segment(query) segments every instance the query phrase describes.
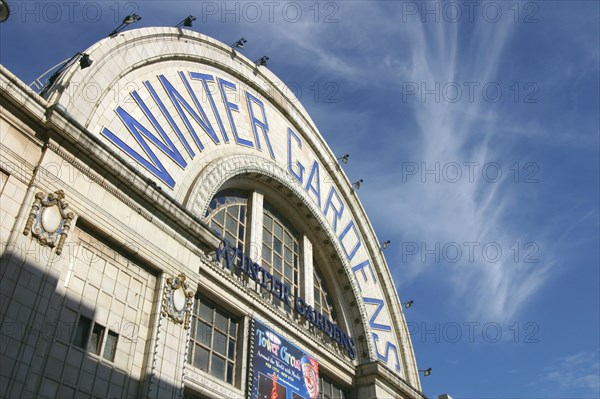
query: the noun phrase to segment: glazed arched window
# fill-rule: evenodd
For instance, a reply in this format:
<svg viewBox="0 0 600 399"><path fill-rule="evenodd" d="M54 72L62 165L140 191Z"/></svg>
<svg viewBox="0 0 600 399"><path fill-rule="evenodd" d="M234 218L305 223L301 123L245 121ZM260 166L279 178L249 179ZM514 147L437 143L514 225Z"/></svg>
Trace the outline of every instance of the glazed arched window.
<svg viewBox="0 0 600 399"><path fill-rule="evenodd" d="M246 236L248 195L245 191L237 190L225 190L216 194L210 203L206 214L206 218L212 230L221 237L228 240L232 247L237 247L245 251Z"/></svg>
<svg viewBox="0 0 600 399"><path fill-rule="evenodd" d="M263 227L262 250L262 257L263 267L268 270L271 274L289 286L292 293L297 296L300 291L300 246L299 235L286 218L281 215L278 211L265 201L263 208ZM276 297L272 297L272 301L278 306L283 307L283 303Z"/></svg>
<svg viewBox="0 0 600 399"><path fill-rule="evenodd" d="M313 261L314 298L314 308L323 315L333 322L337 322L337 315L335 310L333 304L330 294L324 279L317 266L316 261Z"/></svg>

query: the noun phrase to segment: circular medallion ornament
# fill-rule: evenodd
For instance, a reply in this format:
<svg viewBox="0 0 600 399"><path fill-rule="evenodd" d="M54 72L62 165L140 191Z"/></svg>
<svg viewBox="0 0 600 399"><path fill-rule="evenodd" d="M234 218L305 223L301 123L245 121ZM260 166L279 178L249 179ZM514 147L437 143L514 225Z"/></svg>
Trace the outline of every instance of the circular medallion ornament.
<svg viewBox="0 0 600 399"><path fill-rule="evenodd" d="M56 232L60 227L62 223L63 219L60 210L57 205L52 206L43 209L41 217L41 224L45 231L52 233Z"/></svg>
<svg viewBox="0 0 600 399"><path fill-rule="evenodd" d="M179 288L172 293L172 302L175 309L179 312L183 311L185 308L186 302L187 300L186 295L182 287Z"/></svg>
<svg viewBox="0 0 600 399"><path fill-rule="evenodd" d="M31 232L33 237L35 237L42 246L56 247L56 254L60 255L64 244L70 230L74 225L75 214L69 210L68 204L64 201L65 195L61 189L53 193L49 193L45 194L41 192L36 193L34 202L32 206L24 229L22 234L27 235Z"/></svg>
<svg viewBox="0 0 600 399"><path fill-rule="evenodd" d="M185 274L182 273L176 277L169 277L166 282L163 300L163 314L170 316L176 323L184 324L184 328L188 329L189 327L190 314L194 293L194 292L189 289Z"/></svg>

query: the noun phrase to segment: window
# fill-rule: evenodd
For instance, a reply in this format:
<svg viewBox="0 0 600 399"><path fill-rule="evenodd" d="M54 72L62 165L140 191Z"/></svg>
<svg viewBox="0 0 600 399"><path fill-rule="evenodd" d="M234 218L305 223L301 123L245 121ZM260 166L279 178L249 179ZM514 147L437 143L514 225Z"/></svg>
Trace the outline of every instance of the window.
<svg viewBox="0 0 600 399"><path fill-rule="evenodd" d="M100 355L101 346L104 334L105 328L98 324L94 324L88 345L87 350L97 355Z"/></svg>
<svg viewBox="0 0 600 399"><path fill-rule="evenodd" d="M219 236L229 241L232 247L237 247L245 252L247 216L247 193L240 190L226 190L218 193L211 201L206 216L210 226Z"/></svg>
<svg viewBox="0 0 600 399"><path fill-rule="evenodd" d="M324 399L347 399L348 396L346 391L340 386L331 380L327 376L322 375L319 380L320 384L320 391L319 398Z"/></svg>
<svg viewBox="0 0 600 399"><path fill-rule="evenodd" d="M264 203L263 216L262 262L262 266L281 281L287 283L295 297L300 292L299 273L299 256L300 256L298 235L288 221L278 212L265 201ZM278 306L283 307L284 305L279 298L273 296L272 300Z"/></svg>
<svg viewBox="0 0 600 399"><path fill-rule="evenodd" d="M314 308L323 315L333 322L337 322L337 315L333 306L333 303L329 294L326 284L322 275L318 269L315 261L313 261L314 269L313 268L314 288Z"/></svg>
<svg viewBox="0 0 600 399"><path fill-rule="evenodd" d="M110 330L109 330L108 334L106 338L106 342L104 348L103 357L108 360L110 361L114 361L114 360L118 338L118 334Z"/></svg>
<svg viewBox="0 0 600 399"><path fill-rule="evenodd" d="M99 324L84 316L80 315L73 337L73 344L83 349L96 355L100 355L102 353L103 358L112 362L114 360L118 338L118 334L110 329L106 335L106 328Z"/></svg>
<svg viewBox="0 0 600 399"><path fill-rule="evenodd" d="M89 332L91 327L92 321L84 316L80 316L74 336L73 340L73 344L81 348L86 349L89 338Z"/></svg>
<svg viewBox="0 0 600 399"><path fill-rule="evenodd" d="M236 377L235 373L237 357L237 339L240 327L238 319L218 307L203 297L196 298L192 320L191 334L192 338L188 361L193 366L216 377L230 384L234 384Z"/></svg>

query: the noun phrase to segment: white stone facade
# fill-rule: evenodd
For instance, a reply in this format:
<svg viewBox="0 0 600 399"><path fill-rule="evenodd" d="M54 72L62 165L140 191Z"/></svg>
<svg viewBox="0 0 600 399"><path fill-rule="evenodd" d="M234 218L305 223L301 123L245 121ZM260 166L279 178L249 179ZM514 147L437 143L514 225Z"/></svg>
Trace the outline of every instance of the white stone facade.
<svg viewBox="0 0 600 399"><path fill-rule="evenodd" d="M0 300L0 397L127 397L178 398L183 397L250 398L249 376L252 364L249 354L252 320L259 320L318 360L321 374L350 398L423 398L411 342L396 290L375 234L362 207L331 151L298 101L284 94L282 82L265 68L259 67L227 46L201 34L172 28L143 28L105 39L85 51L95 63L84 70L75 64L64 72L42 97L0 66L1 231ZM340 330L354 340L355 358L296 313L278 307L264 292L230 271L214 258L221 241L205 220L211 199L224 188L249 192L244 254L259 263L263 248L263 208L267 202L284 215L298 233L300 260L299 295L309 304L314 304L313 268L318 267L330 291ZM237 321L234 360L229 383L195 367L190 318L198 302L191 297L202 297ZM25 228L38 220L62 242L60 251ZM44 214L39 198L53 198L60 193L71 220L54 209Z"/></svg>

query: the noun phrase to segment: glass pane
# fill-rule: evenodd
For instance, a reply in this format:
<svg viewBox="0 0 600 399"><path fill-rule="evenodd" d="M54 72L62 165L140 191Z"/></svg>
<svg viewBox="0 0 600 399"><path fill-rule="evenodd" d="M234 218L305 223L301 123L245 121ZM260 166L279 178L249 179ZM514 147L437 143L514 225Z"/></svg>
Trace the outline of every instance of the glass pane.
<svg viewBox="0 0 600 399"><path fill-rule="evenodd" d="M227 331L228 327L228 317L221 312L217 309L215 315L215 327L220 330L225 331Z"/></svg>
<svg viewBox="0 0 600 399"><path fill-rule="evenodd" d="M243 205L241 206L240 207L240 212L239 219L241 223L245 224L245 208L247 208Z"/></svg>
<svg viewBox="0 0 600 399"><path fill-rule="evenodd" d="M272 245L272 241L270 231L265 228L263 228L263 243L269 243L269 245Z"/></svg>
<svg viewBox="0 0 600 399"><path fill-rule="evenodd" d="M293 260L293 256L291 250L290 250L286 248L285 253L285 257L284 257L286 262L290 264L292 264Z"/></svg>
<svg viewBox="0 0 600 399"><path fill-rule="evenodd" d="M285 276L288 280L292 281L293 279L293 269L291 267L287 266L284 269Z"/></svg>
<svg viewBox="0 0 600 399"><path fill-rule="evenodd" d="M286 230L285 235L285 243L288 247L292 248L292 237Z"/></svg>
<svg viewBox="0 0 600 399"><path fill-rule="evenodd" d="M236 323L233 319L232 321L231 319L229 329L229 333L232 337L236 338L237 336L237 321Z"/></svg>
<svg viewBox="0 0 600 399"><path fill-rule="evenodd" d="M244 236L245 230L244 232L245 228L244 225L240 224L239 223L238 230L238 239L242 241L244 240Z"/></svg>
<svg viewBox="0 0 600 399"><path fill-rule="evenodd" d="M91 325L91 320L83 316L79 316L79 322L76 329L73 340L74 345L79 347L85 349L85 345L88 341L88 335L90 331Z"/></svg>
<svg viewBox="0 0 600 399"><path fill-rule="evenodd" d="M118 336L115 332L109 330L109 331L107 335L103 355L104 358L110 361L114 361Z"/></svg>
<svg viewBox="0 0 600 399"><path fill-rule="evenodd" d="M280 239L276 238L274 238L273 241L273 248L275 252L281 255L282 253L282 243Z"/></svg>
<svg viewBox="0 0 600 399"><path fill-rule="evenodd" d="M270 230L272 226L272 219L268 214L264 213L263 214L263 226L268 229Z"/></svg>
<svg viewBox="0 0 600 399"><path fill-rule="evenodd" d="M211 307L207 304L203 302L200 302L199 310L198 313L200 317L201 318L209 322L209 323L212 322L212 307Z"/></svg>
<svg viewBox="0 0 600 399"><path fill-rule="evenodd" d="M232 216L228 214L227 216L226 229L227 232L234 234L237 232L237 222Z"/></svg>
<svg viewBox="0 0 600 399"><path fill-rule="evenodd" d="M222 209L212 218L212 220L217 221L220 225L224 225L224 221L225 211L226 210Z"/></svg>
<svg viewBox="0 0 600 399"><path fill-rule="evenodd" d="M211 362L212 360L211 367L211 373L212 375L221 379L224 380L225 375L225 360L213 354L212 357Z"/></svg>
<svg viewBox="0 0 600 399"><path fill-rule="evenodd" d="M196 333L196 340L201 343L205 345L210 347L211 343L211 338L212 330L211 326L203 322L199 322L198 327Z"/></svg>
<svg viewBox="0 0 600 399"><path fill-rule="evenodd" d="M226 381L231 384L233 384L233 375L234 367L233 363L228 363L227 366L227 372Z"/></svg>
<svg viewBox="0 0 600 399"><path fill-rule="evenodd" d="M213 350L220 354L224 356L228 354L226 352L227 348L227 336L217 331L214 332L213 346Z"/></svg>
<svg viewBox="0 0 600 399"><path fill-rule="evenodd" d="M229 241L229 243L235 246L235 245L237 241L236 237L228 231L225 234L225 239ZM234 232L235 234L235 231Z"/></svg>
<svg viewBox="0 0 600 399"><path fill-rule="evenodd" d="M211 225L212 230L219 236L222 236L223 234L223 230L219 225L214 222L212 222Z"/></svg>
<svg viewBox="0 0 600 399"><path fill-rule="evenodd" d="M194 366L204 371L208 371L208 364L209 352L200 346L199 345L195 345L194 362Z"/></svg>
<svg viewBox="0 0 600 399"><path fill-rule="evenodd" d="M193 335L195 333L196 329L197 318L195 317L191 317L191 334Z"/></svg>
<svg viewBox="0 0 600 399"><path fill-rule="evenodd" d="M228 358L231 360L235 360L235 341L231 339L229 339L228 352Z"/></svg>
<svg viewBox="0 0 600 399"><path fill-rule="evenodd" d="M239 214L239 206L237 205L232 205L234 206L230 206L227 208L227 212L233 219L237 219Z"/></svg>
<svg viewBox="0 0 600 399"><path fill-rule="evenodd" d="M96 355L100 355L100 349L104 333L104 327L96 323L93 328L92 334L90 336L90 340L88 346L88 350Z"/></svg>
<svg viewBox="0 0 600 399"><path fill-rule="evenodd" d="M274 234L275 236L281 239L283 239L283 229L281 225L277 223L274 223L274 230L273 228Z"/></svg>
<svg viewBox="0 0 600 399"><path fill-rule="evenodd" d="M275 270L280 271L282 270L282 260L280 256L276 255L274 255L273 259L273 263Z"/></svg>
<svg viewBox="0 0 600 399"><path fill-rule="evenodd" d="M262 259L266 262L270 264L272 263L271 256L271 250L265 245L263 245L262 248Z"/></svg>

